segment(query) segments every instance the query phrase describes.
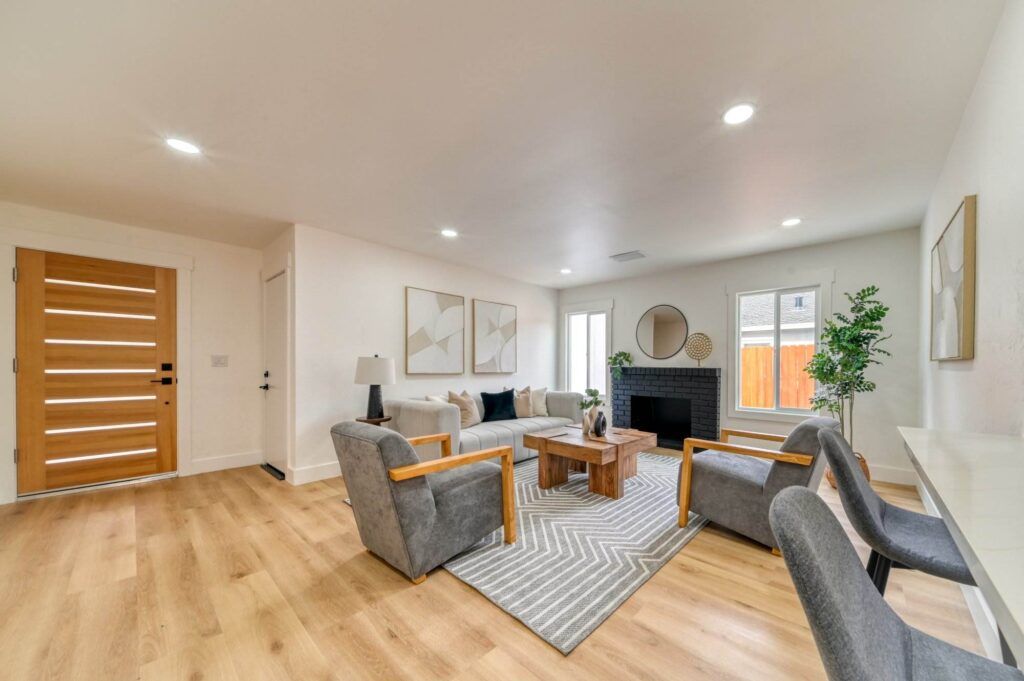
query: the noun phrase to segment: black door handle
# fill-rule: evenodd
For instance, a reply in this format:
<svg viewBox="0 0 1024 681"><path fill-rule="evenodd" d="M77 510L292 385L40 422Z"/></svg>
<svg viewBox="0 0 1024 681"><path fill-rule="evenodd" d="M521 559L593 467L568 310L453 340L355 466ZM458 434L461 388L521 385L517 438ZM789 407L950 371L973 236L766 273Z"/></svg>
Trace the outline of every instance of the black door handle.
<svg viewBox="0 0 1024 681"><path fill-rule="evenodd" d="M270 388L269 384L264 384L259 386L260 389L266 391L270 389Z"/></svg>
<svg viewBox="0 0 1024 681"><path fill-rule="evenodd" d="M154 379L149 382L159 384L166 385L170 385L173 383L173 379L170 377L165 377L158 379Z"/></svg>

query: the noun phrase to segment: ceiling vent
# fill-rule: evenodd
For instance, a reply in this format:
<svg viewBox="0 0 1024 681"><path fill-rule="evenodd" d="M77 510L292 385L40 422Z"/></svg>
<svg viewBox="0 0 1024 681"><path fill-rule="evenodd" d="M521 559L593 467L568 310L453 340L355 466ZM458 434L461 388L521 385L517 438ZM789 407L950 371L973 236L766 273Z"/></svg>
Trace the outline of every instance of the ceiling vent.
<svg viewBox="0 0 1024 681"><path fill-rule="evenodd" d="M642 259L646 257L643 253L637 250L625 252L610 256L611 259L617 262L626 262L634 260Z"/></svg>

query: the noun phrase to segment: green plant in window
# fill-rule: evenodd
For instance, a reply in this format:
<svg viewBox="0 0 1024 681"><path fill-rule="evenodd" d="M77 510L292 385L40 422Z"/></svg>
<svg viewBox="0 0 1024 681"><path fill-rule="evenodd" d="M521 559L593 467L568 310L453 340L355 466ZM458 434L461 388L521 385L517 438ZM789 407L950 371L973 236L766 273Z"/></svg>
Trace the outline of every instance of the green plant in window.
<svg viewBox="0 0 1024 681"><path fill-rule="evenodd" d="M633 366L633 359L630 353L623 351L618 351L608 358L608 364L611 370L612 375L614 379L618 380L622 378L622 371L623 367Z"/></svg>
<svg viewBox="0 0 1024 681"><path fill-rule="evenodd" d="M879 290L877 286L868 286L854 294L844 293L850 304L850 314L836 313L826 322L822 331L820 350L813 355L805 370L817 383L816 392L809 401L813 409L827 411L840 421L842 432L853 447L853 418L855 394L875 391L877 385L864 374L871 364L881 364L877 356L891 356L890 352L878 346L892 336L884 334L883 321L890 309L875 298Z"/></svg>

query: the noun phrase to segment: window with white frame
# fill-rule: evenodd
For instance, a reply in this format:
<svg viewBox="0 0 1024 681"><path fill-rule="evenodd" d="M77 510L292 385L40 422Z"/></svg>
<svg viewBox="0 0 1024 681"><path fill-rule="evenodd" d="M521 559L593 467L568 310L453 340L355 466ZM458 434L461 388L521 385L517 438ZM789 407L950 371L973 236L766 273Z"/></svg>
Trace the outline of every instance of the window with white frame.
<svg viewBox="0 0 1024 681"><path fill-rule="evenodd" d="M816 350L819 330L818 286L740 293L737 298L736 410L790 412L808 412L816 384L804 370Z"/></svg>
<svg viewBox="0 0 1024 681"><path fill-rule="evenodd" d="M566 313L566 361L568 390L581 393L588 388L597 389L602 396L607 394L608 325L611 314L607 311L581 311Z"/></svg>

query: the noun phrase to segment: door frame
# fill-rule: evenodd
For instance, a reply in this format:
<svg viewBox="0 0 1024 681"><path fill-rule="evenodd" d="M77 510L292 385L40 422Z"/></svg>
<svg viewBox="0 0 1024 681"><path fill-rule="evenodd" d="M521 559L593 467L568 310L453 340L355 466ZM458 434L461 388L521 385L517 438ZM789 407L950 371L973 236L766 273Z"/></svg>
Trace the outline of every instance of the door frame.
<svg viewBox="0 0 1024 681"><path fill-rule="evenodd" d="M191 274L194 269L194 259L190 256L131 246L120 243L86 239L44 232L0 226L0 281L4 281L6 289L0 296L0 319L15 320L16 287L10 274L16 264L16 248L26 248L168 268L177 270L177 360L178 365L177 422L177 475L192 474L191 410ZM16 444L16 382L11 363L16 353L16 325L11 323L6 333L0 333L0 504L12 503L17 500L17 470L13 455Z"/></svg>
<svg viewBox="0 0 1024 681"><path fill-rule="evenodd" d="M264 267L261 272L261 299L263 367L267 366L267 350L266 333L268 317L266 307L266 287L268 282L281 276L285 277L286 290L285 303L286 344L285 349L286 356L285 397L286 468L283 472L287 482L294 484L295 459L294 454L294 395L293 388L294 364L294 335L292 331L294 315L294 280L290 253L285 263L275 267ZM266 462L266 453L267 449L266 432L268 419L266 413L266 402L264 402L263 413L263 431L262 436L263 452L262 461Z"/></svg>

